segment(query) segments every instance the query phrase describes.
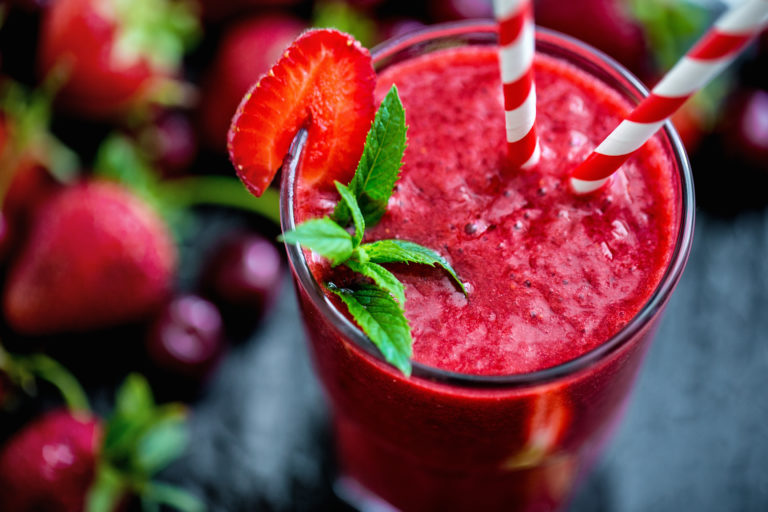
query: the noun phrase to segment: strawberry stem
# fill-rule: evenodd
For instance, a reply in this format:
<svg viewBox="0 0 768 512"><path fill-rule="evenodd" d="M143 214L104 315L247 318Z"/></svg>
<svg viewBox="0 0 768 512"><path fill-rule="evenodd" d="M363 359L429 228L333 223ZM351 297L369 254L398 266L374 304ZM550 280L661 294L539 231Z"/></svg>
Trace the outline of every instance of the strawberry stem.
<svg viewBox="0 0 768 512"><path fill-rule="evenodd" d="M35 392L34 379L37 378L48 382L58 389L70 410L75 411L90 411L88 399L83 389L75 377L63 366L52 358L42 354L34 354L26 356L18 356L10 354L0 345L0 370L4 371L14 383L26 392Z"/></svg>
<svg viewBox="0 0 768 512"><path fill-rule="evenodd" d="M29 372L41 379L48 382L57 388L62 395L69 409L73 411L89 411L90 408L88 399L83 389L75 377L59 363L53 359L43 354L35 354L33 355L20 358L21 364L25 366Z"/></svg>
<svg viewBox="0 0 768 512"><path fill-rule="evenodd" d="M161 197L166 198L177 206L184 208L199 205L217 205L256 213L278 224L280 220L279 209L279 193L272 189L267 189L262 196L258 198L250 194L238 180L222 176L199 176L179 179L159 184Z"/></svg>

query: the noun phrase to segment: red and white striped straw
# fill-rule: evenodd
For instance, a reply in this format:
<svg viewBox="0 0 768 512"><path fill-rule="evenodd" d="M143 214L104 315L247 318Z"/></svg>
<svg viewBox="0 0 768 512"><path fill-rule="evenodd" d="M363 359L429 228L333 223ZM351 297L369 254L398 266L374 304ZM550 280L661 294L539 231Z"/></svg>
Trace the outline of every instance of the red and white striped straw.
<svg viewBox="0 0 768 512"><path fill-rule="evenodd" d="M587 159L572 171L570 183L576 194L585 194L596 190L606 183L612 174L639 148L657 132L668 118L692 95L703 87L733 61L753 36L768 24L768 0L749 0L731 9L719 18L714 25L662 79L651 92L594 151Z"/></svg>
<svg viewBox="0 0 768 512"><path fill-rule="evenodd" d="M535 129L536 97L533 76L534 41L535 35L532 14L531 0L494 0L494 10L499 26L500 66L503 88L505 108L506 130L510 160L513 166L526 169L535 166L539 161L540 149Z"/></svg>

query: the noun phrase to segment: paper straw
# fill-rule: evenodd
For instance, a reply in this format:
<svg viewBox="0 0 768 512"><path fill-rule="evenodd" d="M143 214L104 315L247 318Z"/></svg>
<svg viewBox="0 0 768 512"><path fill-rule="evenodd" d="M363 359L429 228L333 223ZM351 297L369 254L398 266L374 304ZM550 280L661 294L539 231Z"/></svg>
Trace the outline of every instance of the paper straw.
<svg viewBox="0 0 768 512"><path fill-rule="evenodd" d="M629 157L659 130L667 119L692 95L703 87L733 61L753 36L768 24L768 0L749 0L731 9L719 18L714 25L662 79L651 92L594 151L587 159L572 171L570 183L574 193L583 194L598 190Z"/></svg>
<svg viewBox="0 0 768 512"><path fill-rule="evenodd" d="M538 162L540 155L540 149L535 129L536 97L533 76L534 39L535 35L532 17L532 8L530 0L494 0L494 9L499 28L499 58L505 107L505 116L509 158L513 166L525 169L535 166Z"/></svg>

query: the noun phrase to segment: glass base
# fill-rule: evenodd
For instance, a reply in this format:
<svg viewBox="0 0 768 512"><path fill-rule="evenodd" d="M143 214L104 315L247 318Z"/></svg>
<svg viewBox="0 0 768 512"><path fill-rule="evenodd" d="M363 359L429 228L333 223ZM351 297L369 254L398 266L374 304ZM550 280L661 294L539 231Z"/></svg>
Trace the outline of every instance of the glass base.
<svg viewBox="0 0 768 512"><path fill-rule="evenodd" d="M333 485L334 492L340 500L359 512L399 512L399 510L370 492L353 478L346 476L340 476L335 481Z"/></svg>

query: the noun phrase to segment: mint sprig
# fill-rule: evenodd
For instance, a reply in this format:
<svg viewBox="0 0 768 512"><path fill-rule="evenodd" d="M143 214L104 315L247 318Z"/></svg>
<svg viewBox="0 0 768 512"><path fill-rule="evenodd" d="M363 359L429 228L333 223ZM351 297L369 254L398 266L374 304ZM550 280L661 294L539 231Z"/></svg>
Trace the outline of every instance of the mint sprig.
<svg viewBox="0 0 768 512"><path fill-rule="evenodd" d="M412 337L404 309L406 297L404 287L394 274L381 265L385 263L415 263L442 267L454 279L464 294L468 292L448 261L436 252L413 242L396 239L383 240L362 244L365 228L380 222L399 175L406 144L405 112L394 85L381 104L366 139L364 150L354 176L348 186L335 182L341 199L334 208L333 216L308 220L280 237L286 243L299 244L328 259L333 266L342 265L372 281L343 287L330 282L325 286L344 303L355 321L387 360L407 376L411 374ZM346 228L351 224L353 228L353 235Z"/></svg>
<svg viewBox="0 0 768 512"><path fill-rule="evenodd" d="M399 175L406 144L406 135L405 112L396 88L393 84L377 112L371 129L367 135L364 150L349 188L356 198L366 222L371 225L378 223L386 210L387 204ZM349 209L341 202L334 211L333 218L343 225L349 221Z"/></svg>

